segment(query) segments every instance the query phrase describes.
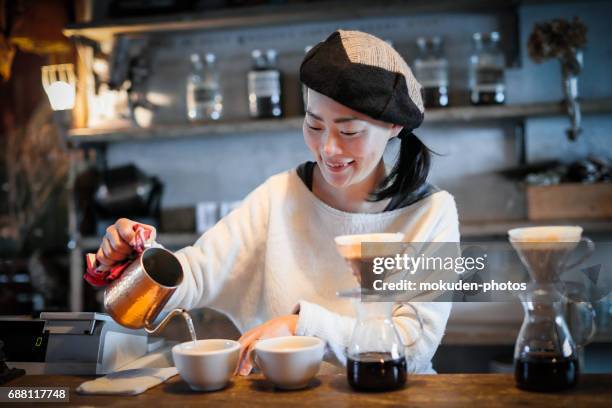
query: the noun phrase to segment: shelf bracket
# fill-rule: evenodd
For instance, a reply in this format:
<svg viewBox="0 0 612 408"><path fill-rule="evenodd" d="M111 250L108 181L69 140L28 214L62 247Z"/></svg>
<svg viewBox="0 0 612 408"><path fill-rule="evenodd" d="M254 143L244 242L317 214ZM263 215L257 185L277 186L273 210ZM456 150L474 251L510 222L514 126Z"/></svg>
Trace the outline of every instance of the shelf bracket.
<svg viewBox="0 0 612 408"><path fill-rule="evenodd" d="M522 120L515 123L513 130L515 142L515 152L517 164L520 166L527 164L527 151L525 131L525 122L526 121Z"/></svg>

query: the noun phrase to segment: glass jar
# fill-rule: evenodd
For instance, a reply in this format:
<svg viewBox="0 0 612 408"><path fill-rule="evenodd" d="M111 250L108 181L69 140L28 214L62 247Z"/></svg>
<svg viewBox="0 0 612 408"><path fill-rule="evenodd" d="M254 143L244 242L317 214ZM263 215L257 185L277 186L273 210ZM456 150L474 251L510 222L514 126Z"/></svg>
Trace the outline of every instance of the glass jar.
<svg viewBox="0 0 612 408"><path fill-rule="evenodd" d="M190 121L194 122L210 120L217 120L221 118L223 107L223 100L219 82L219 73L215 64L216 59L214 54L210 53L205 54L205 58L203 62L199 53L193 53L190 58L191 62L191 71L187 79L187 93L186 91L187 114Z"/></svg>
<svg viewBox="0 0 612 408"><path fill-rule="evenodd" d="M251 118L279 118L283 116L282 105L282 80L281 73L276 66L277 52L273 49L269 49L265 53L257 49L252 51L252 57L253 67L248 73L247 79L248 87L249 111Z"/></svg>
<svg viewBox="0 0 612 408"><path fill-rule="evenodd" d="M418 53L413 63L415 76L423 87L423 91L424 103L426 108L435 108L448 106L449 102L448 94L449 72L448 61L444 53L443 44L443 39L439 36L435 36L430 38L420 37L417 40Z"/></svg>
<svg viewBox="0 0 612 408"><path fill-rule="evenodd" d="M505 58L499 47L500 35L496 32L489 33L473 33L473 51L470 57L469 72L469 84L470 100L473 105L503 104L505 101Z"/></svg>

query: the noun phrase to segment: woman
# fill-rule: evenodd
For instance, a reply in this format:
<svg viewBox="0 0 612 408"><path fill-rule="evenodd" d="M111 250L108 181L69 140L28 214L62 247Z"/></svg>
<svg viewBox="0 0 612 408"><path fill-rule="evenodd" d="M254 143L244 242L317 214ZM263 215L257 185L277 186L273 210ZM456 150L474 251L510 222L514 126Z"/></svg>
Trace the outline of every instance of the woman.
<svg viewBox="0 0 612 408"><path fill-rule="evenodd" d="M206 306L225 312L243 333L240 374L247 375L252 368L249 353L257 339L290 334L318 336L328 343L326 358L344 362L343 350L348 344L354 321L354 312L348 302L335 296L336 291L352 286L356 281L335 249L333 238L338 235L377 232L404 232L406 240L416 242L459 242L457 212L452 196L425 183L430 163L429 151L411 131L422 123L424 111L419 85L402 57L382 40L363 32L339 30L313 48L306 56L300 68L300 79L308 88L308 104L303 126L304 139L315 160L270 178L246 197L242 205L201 236L196 243L176 253L184 269L185 279L168 303L167 308L182 307L189 309ZM450 309L450 303L414 303L424 321L424 335L417 344L410 370L416 372L433 372L430 361L442 337ZM109 266L125 258L132 251L128 243L134 238L133 221L121 219L110 227L96 256L99 263ZM394 312L394 320L406 342L416 336L418 324L411 308L401 304ZM388 141L395 137L401 138L400 155L388 175L382 159Z"/></svg>

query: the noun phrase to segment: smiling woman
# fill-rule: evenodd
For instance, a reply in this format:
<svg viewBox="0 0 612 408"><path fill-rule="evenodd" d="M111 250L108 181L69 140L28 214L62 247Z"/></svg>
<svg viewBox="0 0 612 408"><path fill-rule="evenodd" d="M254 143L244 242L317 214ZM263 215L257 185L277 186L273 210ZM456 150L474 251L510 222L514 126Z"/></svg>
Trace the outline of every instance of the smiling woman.
<svg viewBox="0 0 612 408"><path fill-rule="evenodd" d="M354 311L348 301L336 297L335 292L358 285L355 278L335 249L334 238L340 235L363 233L402 233L407 242L459 242L456 206L452 196L426 183L429 166L429 151L412 132L423 120L423 106L419 84L401 56L382 40L366 33L354 31L337 31L309 51L301 65L300 78L308 90L307 112L303 124L304 139L315 160L271 177L248 196L241 205L198 239L196 243L175 253L184 270L184 279L166 306L168 310L179 306L188 309L207 306L226 313L244 334L241 338L240 374L248 374L252 366L250 353L259 339L291 335L314 336L326 341L326 359L341 364L347 363L344 352L355 324ZM392 316L405 344L414 343L420 328L415 309L422 319L424 332L407 361L407 369L412 372L433 372L430 361L442 337L450 310L450 304L418 302L418 296L413 306L398 304ZM105 268L130 254L129 242L134 238L134 222L122 219L109 228L97 255L98 262ZM398 159L388 174L382 156L390 139L395 137L402 139Z"/></svg>
<svg viewBox="0 0 612 408"><path fill-rule="evenodd" d="M388 204L391 199L371 200L372 194L384 180L386 173L382 157L388 141L403 129L398 125L378 121L347 107L316 91L308 89L308 106L303 128L304 138L316 161L317 166L313 167L314 193L323 201L331 206L344 211L369 213L382 211Z"/></svg>

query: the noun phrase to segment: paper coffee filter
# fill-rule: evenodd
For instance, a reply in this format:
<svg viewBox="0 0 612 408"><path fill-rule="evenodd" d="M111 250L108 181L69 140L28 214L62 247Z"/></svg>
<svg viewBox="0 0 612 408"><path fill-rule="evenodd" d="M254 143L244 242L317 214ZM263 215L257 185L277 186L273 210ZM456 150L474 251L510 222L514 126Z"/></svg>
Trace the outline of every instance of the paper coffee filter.
<svg viewBox="0 0 612 408"><path fill-rule="evenodd" d="M508 234L511 242L526 243L577 243L581 238L583 229L579 226L543 226L539 227L518 228L509 230Z"/></svg>
<svg viewBox="0 0 612 408"><path fill-rule="evenodd" d="M335 241L337 249L341 256L347 259L361 258L361 251L362 243L386 242L393 243L402 242L404 238L404 233L373 233L371 234L344 235L335 237ZM390 249L391 253L395 252L396 247L393 245ZM383 256L387 254L379 254Z"/></svg>

